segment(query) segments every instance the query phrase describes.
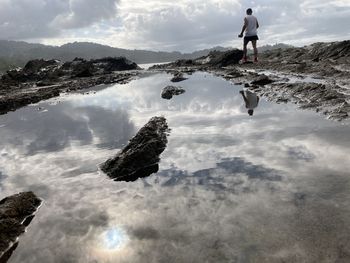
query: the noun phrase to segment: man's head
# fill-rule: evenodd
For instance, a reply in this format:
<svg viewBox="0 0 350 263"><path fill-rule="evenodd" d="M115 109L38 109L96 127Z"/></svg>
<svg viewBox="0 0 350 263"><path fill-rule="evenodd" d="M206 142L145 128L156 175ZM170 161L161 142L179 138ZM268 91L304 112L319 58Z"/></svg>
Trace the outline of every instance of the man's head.
<svg viewBox="0 0 350 263"><path fill-rule="evenodd" d="M247 16L248 15L252 15L253 12L251 8L248 8L246 11Z"/></svg>
<svg viewBox="0 0 350 263"><path fill-rule="evenodd" d="M249 109L248 112L249 116L253 116L254 110L253 109Z"/></svg>

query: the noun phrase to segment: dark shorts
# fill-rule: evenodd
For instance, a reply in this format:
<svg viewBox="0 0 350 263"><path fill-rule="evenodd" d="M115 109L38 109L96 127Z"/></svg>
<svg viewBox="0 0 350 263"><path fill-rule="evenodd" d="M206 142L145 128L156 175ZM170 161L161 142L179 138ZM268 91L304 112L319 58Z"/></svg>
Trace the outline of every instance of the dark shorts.
<svg viewBox="0 0 350 263"><path fill-rule="evenodd" d="M244 45L246 45L251 41L255 40L259 40L258 36L257 35L255 36L245 36L244 39Z"/></svg>

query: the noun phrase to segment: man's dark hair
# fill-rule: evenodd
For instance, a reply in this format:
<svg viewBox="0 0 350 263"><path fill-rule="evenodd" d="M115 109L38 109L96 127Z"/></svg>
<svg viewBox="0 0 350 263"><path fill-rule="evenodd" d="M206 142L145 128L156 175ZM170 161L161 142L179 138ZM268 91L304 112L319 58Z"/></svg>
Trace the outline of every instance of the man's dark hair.
<svg viewBox="0 0 350 263"><path fill-rule="evenodd" d="M247 14L250 15L253 13L252 9L250 8L249 7L246 11Z"/></svg>

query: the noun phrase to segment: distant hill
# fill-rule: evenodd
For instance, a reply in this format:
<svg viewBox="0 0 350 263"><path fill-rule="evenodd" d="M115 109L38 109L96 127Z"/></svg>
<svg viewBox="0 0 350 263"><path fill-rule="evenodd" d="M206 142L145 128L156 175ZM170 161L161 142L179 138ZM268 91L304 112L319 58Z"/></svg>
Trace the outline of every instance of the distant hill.
<svg viewBox="0 0 350 263"><path fill-rule="evenodd" d="M206 55L213 50L228 50L228 48L218 47L203 50L185 54L178 52L160 52L144 50L131 50L123 49L87 42L76 42L67 44L60 46L51 46L40 44L35 44L18 41L14 41L0 40L0 71L4 71L18 66L23 67L27 61L40 58L47 59L58 59L64 61L70 61L77 57L88 59L93 59L110 56L123 56L138 64L147 63L154 63L167 62L182 59L191 59Z"/></svg>
<svg viewBox="0 0 350 263"><path fill-rule="evenodd" d="M95 59L110 56L123 56L138 64L168 62L180 59L192 59L205 56L211 51L215 50L222 51L226 51L230 49L218 46L213 48L192 52L194 53L166 52L160 52L144 50L132 50L117 48L99 44L87 42L76 42L67 44L60 46L51 46L40 44L27 43L22 41L14 41L0 40L0 72L3 72L11 68L18 67L18 66L23 67L27 61L40 58L47 59L58 59L62 61L70 61L77 57L88 59ZM260 47L260 50L265 50L288 46L283 44L276 44L278 45Z"/></svg>
<svg viewBox="0 0 350 263"><path fill-rule="evenodd" d="M258 48L259 52L261 52L261 53L266 51L278 49L285 49L294 47L294 46L281 43L277 43L273 45L266 45L259 47Z"/></svg>
<svg viewBox="0 0 350 263"><path fill-rule="evenodd" d="M258 51L259 53L263 53L263 52L272 50L281 49L285 49L294 47L294 46L286 44L281 43L277 43L273 45L266 45L259 47L258 45ZM253 48L252 50L250 45L250 48L248 45L248 53L253 53Z"/></svg>

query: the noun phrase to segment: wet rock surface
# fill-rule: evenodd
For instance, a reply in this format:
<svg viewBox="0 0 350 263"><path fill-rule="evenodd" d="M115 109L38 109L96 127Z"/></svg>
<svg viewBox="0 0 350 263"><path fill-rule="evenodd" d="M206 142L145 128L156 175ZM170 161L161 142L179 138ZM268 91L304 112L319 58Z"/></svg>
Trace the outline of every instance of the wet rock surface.
<svg viewBox="0 0 350 263"><path fill-rule="evenodd" d="M269 84L270 84L274 81L267 76L263 74L262 74L251 82L252 85L256 85L263 86Z"/></svg>
<svg viewBox="0 0 350 263"><path fill-rule="evenodd" d="M10 111L15 110L23 106L43 100L58 96L62 92L68 92L74 90L89 88L100 84L125 83L138 74L139 67L134 63L122 57L113 58L107 57L108 58L96 59L88 61L84 59L77 58L70 62L62 63L57 60L37 60L29 61L23 69L9 71L1 77L0 84L0 115Z"/></svg>
<svg viewBox="0 0 350 263"><path fill-rule="evenodd" d="M184 93L186 91L181 87L171 86L167 86L162 90L161 97L164 99L170 99L175 95L179 95Z"/></svg>
<svg viewBox="0 0 350 263"><path fill-rule="evenodd" d="M100 166L101 170L107 174L108 176L116 181L134 181L140 178L146 177L153 173L157 172L159 168L158 164L160 160L160 154L165 150L167 143L167 136L170 130L169 130L166 119L163 117L153 117L146 125L142 127L136 135L130 140L129 144L114 157L108 160Z"/></svg>
<svg viewBox="0 0 350 263"><path fill-rule="evenodd" d="M19 236L25 232L25 228L29 225L42 201L38 198L31 192L25 192L17 194L5 198L0 201L0 262L6 262L9 258L17 246L17 240Z"/></svg>
<svg viewBox="0 0 350 263"><path fill-rule="evenodd" d="M313 109L318 112L320 112L328 116L332 119L340 121L349 117L350 109L350 104L346 101L349 97L339 92L333 87L329 85L313 83L277 83L263 88L254 86L250 88L255 92L264 96L268 99L280 103L285 103L289 101L296 103L303 109Z"/></svg>
<svg viewBox="0 0 350 263"><path fill-rule="evenodd" d="M292 102L297 104L302 108L306 108L322 113L331 119L339 121L344 121L349 118L350 112L349 106L350 98L350 40L345 41L326 43L316 43L309 46L299 48L278 49L269 51L259 54L259 63L238 64L243 54L237 50L233 50L224 52L211 52L208 56L189 61L178 61L173 63L160 65L150 68L153 70L176 71L184 72L190 70L210 72L234 83L244 85L248 88L252 88L256 93L276 102Z"/></svg>

